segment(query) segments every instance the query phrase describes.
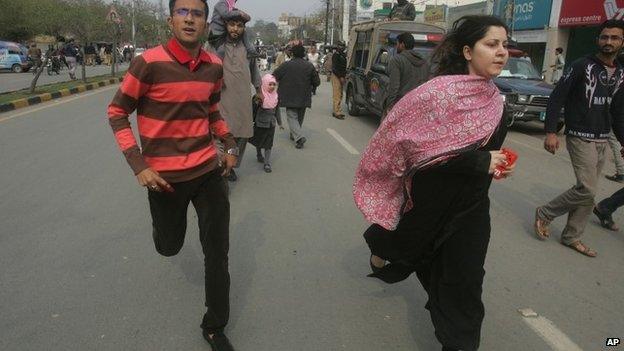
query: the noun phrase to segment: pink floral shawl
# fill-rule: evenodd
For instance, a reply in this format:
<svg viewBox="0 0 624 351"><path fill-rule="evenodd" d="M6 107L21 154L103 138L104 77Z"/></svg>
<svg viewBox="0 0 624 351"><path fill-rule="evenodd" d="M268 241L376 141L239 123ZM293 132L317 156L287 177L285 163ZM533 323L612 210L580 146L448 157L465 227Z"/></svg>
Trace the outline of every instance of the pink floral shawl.
<svg viewBox="0 0 624 351"><path fill-rule="evenodd" d="M503 102L498 89L492 80L476 76L462 75L436 77L408 93L394 106L371 139L363 155L356 173L353 189L355 203L368 221L376 223L389 230L396 229L402 214L412 208L409 189L413 172L456 156L461 150L474 145L485 145L498 126L503 113Z"/></svg>

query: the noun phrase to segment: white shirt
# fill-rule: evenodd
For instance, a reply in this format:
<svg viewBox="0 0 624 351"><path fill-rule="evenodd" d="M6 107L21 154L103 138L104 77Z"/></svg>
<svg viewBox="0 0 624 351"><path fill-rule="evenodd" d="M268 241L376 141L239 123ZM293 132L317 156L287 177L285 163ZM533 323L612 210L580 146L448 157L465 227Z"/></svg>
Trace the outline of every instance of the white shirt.
<svg viewBox="0 0 624 351"><path fill-rule="evenodd" d="M312 63L316 70L320 69L319 68L319 54L318 52L316 53L309 53L307 54L308 60L311 64Z"/></svg>

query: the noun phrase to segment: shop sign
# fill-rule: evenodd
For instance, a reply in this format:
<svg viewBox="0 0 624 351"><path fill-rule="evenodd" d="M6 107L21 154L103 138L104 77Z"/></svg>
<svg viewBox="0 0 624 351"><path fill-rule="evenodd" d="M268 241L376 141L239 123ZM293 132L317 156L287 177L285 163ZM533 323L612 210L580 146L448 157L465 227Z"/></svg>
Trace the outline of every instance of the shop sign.
<svg viewBox="0 0 624 351"><path fill-rule="evenodd" d="M437 6L427 5L425 9L424 14L425 22L430 23L434 23L445 22L446 6Z"/></svg>
<svg viewBox="0 0 624 351"><path fill-rule="evenodd" d="M373 18L374 16L374 7L373 0L358 0L357 3L357 10L356 15L358 19L358 20L369 19Z"/></svg>
<svg viewBox="0 0 624 351"><path fill-rule="evenodd" d="M552 4L552 0L497 0L495 4L494 14L507 22L507 24L515 30L538 29L542 29L549 25Z"/></svg>
<svg viewBox="0 0 624 351"><path fill-rule="evenodd" d="M559 22L559 26L566 27L588 25L597 25L609 19L613 19L622 20L624 16L624 0L564 0L561 9Z"/></svg>

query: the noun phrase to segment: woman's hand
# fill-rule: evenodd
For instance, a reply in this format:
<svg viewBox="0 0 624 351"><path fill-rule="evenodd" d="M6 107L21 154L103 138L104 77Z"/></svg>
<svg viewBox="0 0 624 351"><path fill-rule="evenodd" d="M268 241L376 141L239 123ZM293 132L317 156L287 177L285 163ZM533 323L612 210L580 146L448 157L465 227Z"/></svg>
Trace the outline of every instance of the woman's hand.
<svg viewBox="0 0 624 351"><path fill-rule="evenodd" d="M491 159L488 172L489 174L493 174L497 166L502 166L506 167L507 165L506 159L506 155L501 152L503 151L499 150L494 150L496 151L490 151L491 157ZM512 168L510 169L513 169L513 165Z"/></svg>
<svg viewBox="0 0 624 351"><path fill-rule="evenodd" d="M515 163L510 166L506 166L505 170L502 172L501 177L503 179L510 177L513 175L515 167L516 167L516 163Z"/></svg>

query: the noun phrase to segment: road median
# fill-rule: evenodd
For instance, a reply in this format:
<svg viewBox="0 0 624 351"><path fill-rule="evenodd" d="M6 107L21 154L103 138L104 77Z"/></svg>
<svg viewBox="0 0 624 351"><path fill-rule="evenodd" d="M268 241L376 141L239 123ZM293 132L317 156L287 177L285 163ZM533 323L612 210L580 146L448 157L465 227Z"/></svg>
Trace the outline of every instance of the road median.
<svg viewBox="0 0 624 351"><path fill-rule="evenodd" d="M55 83L38 87L36 92L31 94L28 89L4 93L0 94L0 113L10 111L34 105L48 101L96 89L121 82L124 72L120 72L120 77L110 77L110 75L104 75L87 78L87 84L80 80L67 82Z"/></svg>

